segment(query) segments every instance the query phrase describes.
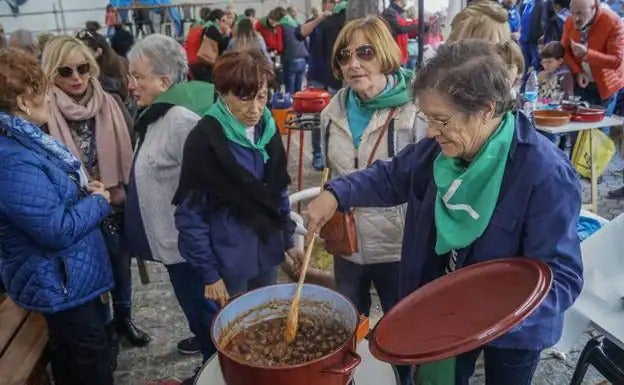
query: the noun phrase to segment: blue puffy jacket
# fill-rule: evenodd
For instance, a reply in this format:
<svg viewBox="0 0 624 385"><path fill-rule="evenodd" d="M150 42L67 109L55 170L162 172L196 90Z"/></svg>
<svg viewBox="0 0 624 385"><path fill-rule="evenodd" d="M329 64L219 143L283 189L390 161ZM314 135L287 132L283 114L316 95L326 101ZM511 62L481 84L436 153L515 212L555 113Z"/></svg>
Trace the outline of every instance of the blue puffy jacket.
<svg viewBox="0 0 624 385"><path fill-rule="evenodd" d="M66 172L44 154L29 149L11 136L0 136L0 232L0 276L12 300L25 309L47 313L53 313L69 309L88 302L112 288L112 273L109 256L99 226L110 210L110 206L103 197L96 195L81 198L79 187Z"/></svg>

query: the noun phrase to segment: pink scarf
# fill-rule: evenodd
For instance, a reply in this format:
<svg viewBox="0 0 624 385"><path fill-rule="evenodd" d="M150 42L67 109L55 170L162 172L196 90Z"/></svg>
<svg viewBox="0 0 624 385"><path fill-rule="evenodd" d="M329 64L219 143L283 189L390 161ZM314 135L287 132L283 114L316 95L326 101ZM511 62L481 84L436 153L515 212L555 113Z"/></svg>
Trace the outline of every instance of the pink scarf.
<svg viewBox="0 0 624 385"><path fill-rule="evenodd" d="M104 91L97 79L91 79L92 96L86 105L79 104L73 99L58 88L54 86L51 92L49 105L51 114L48 124L49 133L67 146L78 158L82 160L82 155L74 140L67 121L80 121L95 118L95 140L98 159L98 167L101 181L106 188L112 188L122 184L127 184L132 164L132 147L130 135L122 112L115 99Z"/></svg>

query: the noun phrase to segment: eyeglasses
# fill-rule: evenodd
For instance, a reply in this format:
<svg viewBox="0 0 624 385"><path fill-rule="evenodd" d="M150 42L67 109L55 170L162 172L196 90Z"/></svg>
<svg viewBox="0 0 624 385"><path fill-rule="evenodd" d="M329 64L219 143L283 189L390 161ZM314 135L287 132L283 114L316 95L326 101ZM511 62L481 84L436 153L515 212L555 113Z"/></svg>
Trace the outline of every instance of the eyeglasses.
<svg viewBox="0 0 624 385"><path fill-rule="evenodd" d="M61 67L60 66L57 70L58 75L64 78L68 78L74 75L74 71L80 76L90 73L90 64L88 63L84 63L74 67L67 66Z"/></svg>
<svg viewBox="0 0 624 385"><path fill-rule="evenodd" d="M441 130L446 129L447 127L452 121L459 113L453 115L447 119L443 121L438 119L436 119L429 117L421 111L416 112L416 117L428 125L434 128Z"/></svg>
<svg viewBox="0 0 624 385"><path fill-rule="evenodd" d="M97 41L94 35L90 31L84 30L76 33L76 38L81 39L79 40L91 39Z"/></svg>
<svg viewBox="0 0 624 385"><path fill-rule="evenodd" d="M346 48L339 51L336 55L336 61L341 65L347 65L350 61L354 53L358 60L361 60L366 62L374 60L376 56L376 51L372 45L363 45L358 47L352 51Z"/></svg>

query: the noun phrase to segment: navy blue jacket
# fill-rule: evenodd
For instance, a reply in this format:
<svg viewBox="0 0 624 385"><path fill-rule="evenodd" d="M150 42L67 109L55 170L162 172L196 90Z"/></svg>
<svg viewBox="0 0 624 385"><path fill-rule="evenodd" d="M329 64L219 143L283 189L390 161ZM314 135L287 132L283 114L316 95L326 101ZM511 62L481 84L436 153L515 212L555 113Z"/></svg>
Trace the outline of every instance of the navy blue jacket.
<svg viewBox="0 0 624 385"><path fill-rule="evenodd" d="M286 25L282 25L283 45L282 60L287 61L298 59L305 59L309 56L305 41L302 41L297 38L296 31L297 27Z"/></svg>
<svg viewBox="0 0 624 385"><path fill-rule="evenodd" d="M296 226L290 219L290 206L286 189L279 210L284 220L284 230L275 234L265 243L249 228L230 215L227 209L213 211L206 205L191 204L188 197L176 208L175 221L179 233L178 246L182 257L190 263L201 275L203 284L211 284L221 279L251 279L282 263L287 250L293 247L292 237ZM237 162L259 179L264 179L264 162L261 152L230 142L230 149Z"/></svg>
<svg viewBox="0 0 624 385"><path fill-rule="evenodd" d="M524 0L520 7L521 22L520 39L520 43L537 44L539 39L544 33L544 25L546 24L547 16L546 17L547 12L545 0Z"/></svg>
<svg viewBox="0 0 624 385"><path fill-rule="evenodd" d="M325 56L332 53L323 53L320 37L320 28L323 22L320 23L312 32L308 37L309 54L310 54L308 71L306 75L308 80L318 82L324 84L328 76L331 76L331 69ZM301 25L295 28L295 35L298 40L304 42L307 40L301 33ZM306 23L311 21L314 19L309 19Z"/></svg>
<svg viewBox="0 0 624 385"><path fill-rule="evenodd" d="M547 262L554 274L554 282L549 295L536 311L519 326L489 344L497 347L518 349L539 350L554 345L561 336L564 311L571 306L581 291L583 283L583 270L577 226L581 202L580 184L576 173L566 156L542 135L538 134L524 115L518 114L515 137L508 159L499 198L489 225L481 237L468 247L458 250L458 264L465 266L484 261L515 256L535 258ZM433 161L441 150L434 139L425 139L417 144L408 146L390 161L378 161L369 168L331 181L329 185L337 195L341 210L352 207L394 206L407 203L403 244L400 286L402 295L406 295L428 282L442 275L446 261L434 251L436 239L434 219L434 204L437 191L433 178Z"/></svg>
<svg viewBox="0 0 624 385"><path fill-rule="evenodd" d="M92 300L112 288L113 284L109 255L99 226L102 220L109 214L110 206L103 197L96 195L81 197L78 185L69 177L67 173L48 158L47 154L29 149L12 137L0 136L0 232L0 272L2 280L11 299L23 308L44 313L53 313L73 308Z"/></svg>

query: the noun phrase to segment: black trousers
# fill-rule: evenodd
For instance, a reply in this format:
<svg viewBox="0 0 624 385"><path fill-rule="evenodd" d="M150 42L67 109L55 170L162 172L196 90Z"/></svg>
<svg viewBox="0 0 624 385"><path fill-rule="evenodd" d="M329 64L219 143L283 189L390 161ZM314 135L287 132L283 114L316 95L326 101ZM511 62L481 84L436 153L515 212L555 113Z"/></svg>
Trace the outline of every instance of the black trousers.
<svg viewBox="0 0 624 385"><path fill-rule="evenodd" d="M45 315L49 331L53 376L56 385L113 385L113 378L111 364L111 348L105 322L105 308L99 297L89 302L68 310L52 314Z"/></svg>

